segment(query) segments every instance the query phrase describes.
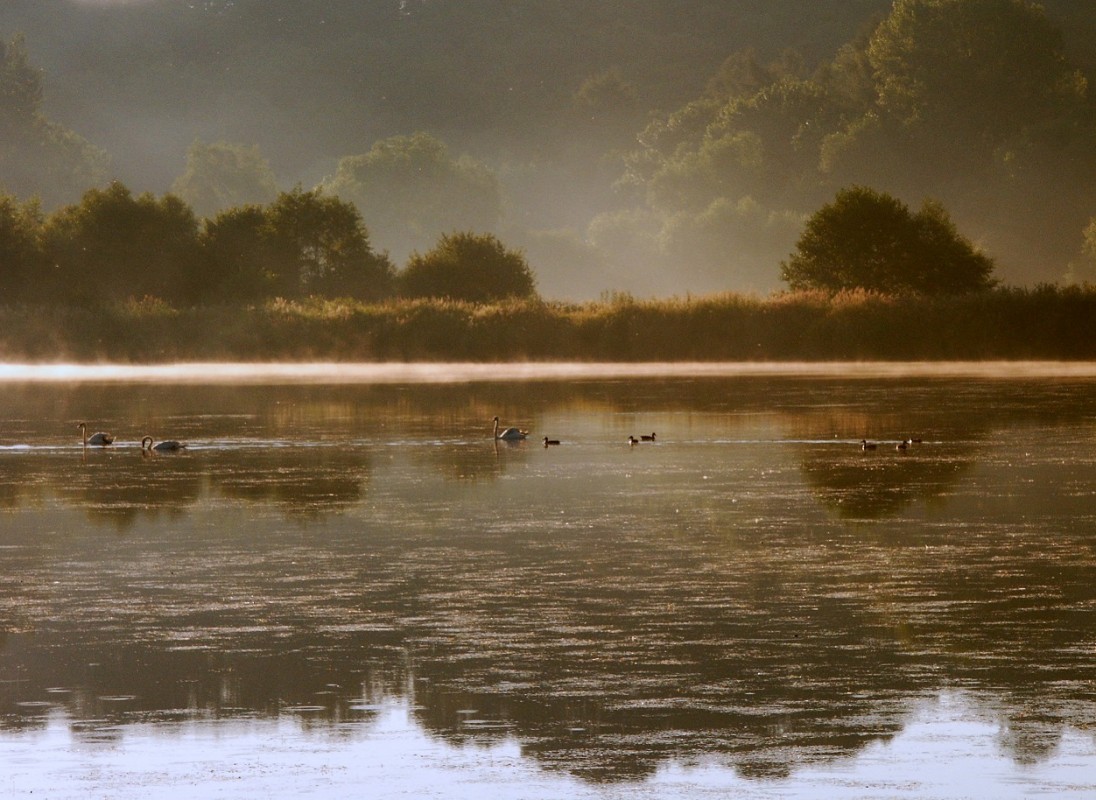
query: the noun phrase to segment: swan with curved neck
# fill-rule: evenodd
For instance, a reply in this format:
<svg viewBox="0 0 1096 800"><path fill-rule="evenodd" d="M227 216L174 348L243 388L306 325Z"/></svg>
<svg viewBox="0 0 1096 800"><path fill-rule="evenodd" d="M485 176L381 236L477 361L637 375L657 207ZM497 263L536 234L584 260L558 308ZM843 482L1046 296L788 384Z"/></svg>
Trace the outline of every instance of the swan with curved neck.
<svg viewBox="0 0 1096 800"><path fill-rule="evenodd" d="M111 434L103 432L96 432L89 436L87 433L87 424L84 422L80 422L77 427L82 431L83 439L83 444L86 448L88 445L99 446L104 446L112 444L115 437Z"/></svg>
<svg viewBox="0 0 1096 800"><path fill-rule="evenodd" d="M499 416L495 416L493 419L494 426L493 433L495 440L508 440L512 441L525 439L528 435L528 431L513 427L509 427L500 430Z"/></svg>
<svg viewBox="0 0 1096 800"><path fill-rule="evenodd" d="M175 440L166 440L154 444L154 439L150 436L145 436L142 440L142 451L149 452L175 452L186 448L186 444Z"/></svg>

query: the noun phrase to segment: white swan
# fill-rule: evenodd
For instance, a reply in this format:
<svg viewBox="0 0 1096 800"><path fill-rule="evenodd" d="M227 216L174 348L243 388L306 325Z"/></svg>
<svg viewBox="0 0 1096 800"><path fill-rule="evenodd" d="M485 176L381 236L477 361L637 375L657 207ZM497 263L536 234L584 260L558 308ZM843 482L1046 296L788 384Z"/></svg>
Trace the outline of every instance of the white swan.
<svg viewBox="0 0 1096 800"><path fill-rule="evenodd" d="M498 439L507 440L522 440L527 437L528 431L513 427L508 427L500 431L499 416L493 417L494 429L494 437L497 441Z"/></svg>
<svg viewBox="0 0 1096 800"><path fill-rule="evenodd" d="M84 422L80 422L77 427L82 430L83 438L83 445L105 446L113 443L115 437L111 434L103 432L98 432L94 433L89 437L87 433L87 424Z"/></svg>
<svg viewBox="0 0 1096 800"><path fill-rule="evenodd" d="M150 436L145 436L142 440L142 450L148 452L156 451L159 452L175 452L186 448L187 444L174 440L167 440L154 444L154 439Z"/></svg>

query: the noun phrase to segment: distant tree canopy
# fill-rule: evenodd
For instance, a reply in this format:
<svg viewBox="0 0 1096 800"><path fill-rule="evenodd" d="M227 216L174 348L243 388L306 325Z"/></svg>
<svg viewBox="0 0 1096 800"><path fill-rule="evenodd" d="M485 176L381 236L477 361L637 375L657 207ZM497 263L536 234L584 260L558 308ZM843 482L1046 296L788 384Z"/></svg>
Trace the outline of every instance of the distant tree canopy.
<svg viewBox="0 0 1096 800"><path fill-rule="evenodd" d="M396 290L411 297L446 297L476 302L535 296L535 278L522 252L510 249L492 234L455 233L443 236L425 256L415 253L399 276L388 257L373 250L365 224L354 205L317 189L282 192L269 205L240 205L200 222L186 203L171 193L158 198L147 193L136 196L120 182L106 188L87 191L80 203L64 206L46 217L35 201L22 202L13 196L0 194L0 293L6 303L101 306L120 301L150 297L176 305L207 304L235 305L281 298L324 297L379 301L392 297Z"/></svg>
<svg viewBox="0 0 1096 800"><path fill-rule="evenodd" d="M639 137L641 147L627 155L623 181L661 224L653 267L665 270L691 263L693 271L746 285L757 279L759 262L772 264L774 247L788 248L795 237L786 226L750 224L731 209L751 209L751 217L776 221L807 214L844 185L872 186L902 197L940 196L960 221L990 247L1005 254L1013 276L1057 278L1078 248L1079 234L1096 207L1096 108L1085 77L1069 59L1061 35L1040 6L1026 0L897 0L878 25L841 49L835 58L813 70L791 53L768 63L749 50L729 58L698 99L650 123ZM704 230L704 236L681 235Z"/></svg>
<svg viewBox="0 0 1096 800"><path fill-rule="evenodd" d="M244 206L224 211L206 223L203 238L208 271L207 286L212 297L229 303L279 297L294 298L311 295L352 297L371 301L390 295L394 269L387 257L373 252L362 217L353 205L317 190L307 191L298 188L281 194L269 206Z"/></svg>
<svg viewBox="0 0 1096 800"><path fill-rule="evenodd" d="M148 193L135 198L124 185L116 183L105 189L88 190L80 204L62 208L45 220L42 234L46 256L54 268L43 277L46 286L58 296L94 302L131 297L154 296L164 298L193 300L199 288L193 282L193 268L200 263L198 225L193 213L182 201L169 194L158 200Z"/></svg>
<svg viewBox="0 0 1096 800"><path fill-rule="evenodd" d="M316 191L296 190L282 194L268 206L244 206L226 211L201 226L189 206L173 194L157 198L148 193L135 197L126 186L116 183L105 189L89 190L80 203L63 207L44 219L35 203L21 204L12 196L0 196L0 287L8 301L99 304L131 298L155 297L173 303L238 303L277 297L295 298L310 295L380 299L391 294L394 270L387 258L372 252L364 224L354 206Z"/></svg>
<svg viewBox="0 0 1096 800"><path fill-rule="evenodd" d="M1042 8L1023 0L897 0L889 17L876 29L866 52L875 74L879 106L900 122L933 129L938 134L946 134L960 126L988 144L1000 143L1026 128L1076 111L1084 100L1084 79L1066 58L1061 33L1048 21Z"/></svg>
<svg viewBox="0 0 1096 800"><path fill-rule="evenodd" d="M188 150L185 170L172 184L172 192L188 203L199 217L208 218L221 211L245 205L270 203L276 198L278 191L274 174L268 162L262 155L258 147L226 142L203 143L198 139Z"/></svg>
<svg viewBox="0 0 1096 800"><path fill-rule="evenodd" d="M809 219L792 256L782 264L782 276L792 289L822 289L827 290L866 289L889 293L914 292L926 294L950 294L989 288L995 283L991 278L993 263L958 232L942 206L928 200L916 215L894 197L861 186L841 190L833 202L822 207Z"/></svg>
<svg viewBox="0 0 1096 800"><path fill-rule="evenodd" d="M274 259L273 264L277 284L287 297L314 294L330 296L352 296L373 299L385 296L390 292L393 268L388 258L373 251L362 217L353 204L325 194L321 190L305 191L297 189L282 194L267 209L267 230Z"/></svg>
<svg viewBox="0 0 1096 800"><path fill-rule="evenodd" d="M322 185L325 194L354 204L369 227L369 247L400 260L431 247L442 230L494 231L543 244L578 239L593 252L579 282L566 247L537 257L546 286L620 288L645 294L774 289L780 284L778 264L792 248L805 219L844 186L870 186L909 203L939 197L960 228L996 255L1001 278L1022 283L1058 279L1080 252L1083 230L1096 212L1096 101L1090 83L1096 64L1096 4L1065 0L785 0L769 4L748 0L615 0L579 6L515 0L499 15L495 5L424 1L328 4L323 19L292 0L215 0L188 4L149 2L69 3L63 36L45 3L7 2L2 25L28 29L34 49L64 48L66 57L46 56L57 72L44 77L11 27L0 34L0 192L39 200L47 213L108 182L106 154L43 115L45 97L67 125L86 126L117 149L118 170L136 185L168 187L204 221L228 210L241 237L248 204L268 209L278 198L270 168L256 146L194 140L223 129L261 145L291 182L314 174L318 164L338 164ZM290 291L288 274L266 256L234 275L254 292ZM174 56L139 44L149 29L162 33ZM299 291L320 291L317 274L306 268ZM179 156L190 144L185 173L177 176ZM383 139L390 131L433 131Z"/></svg>
<svg viewBox="0 0 1096 800"><path fill-rule="evenodd" d="M413 253L398 280L399 293L407 297L441 297L472 302L489 302L511 298L535 296L535 278L523 254L507 248L492 234L465 233L444 234L434 248L424 254Z"/></svg>
<svg viewBox="0 0 1096 800"><path fill-rule="evenodd" d="M22 299L28 299L36 288L35 282L41 275L44 265L38 236L42 225L42 216L37 202L21 203L11 195L2 195L0 199L0 297Z"/></svg>
<svg viewBox="0 0 1096 800"><path fill-rule="evenodd" d="M6 44L0 39L0 188L24 198L34 197L51 206L73 199L88 187L104 182L108 160L105 153L71 131L46 119L41 112L42 89L40 72L31 66L24 39L19 35Z"/></svg>
<svg viewBox="0 0 1096 800"><path fill-rule="evenodd" d="M334 176L323 183L324 190L356 205L386 249L398 254L425 247L441 231L459 229L492 230L500 220L502 205L500 188L496 177L482 164L468 157L452 158L444 142L424 132L408 136L396 136L376 142L367 154L342 158Z"/></svg>

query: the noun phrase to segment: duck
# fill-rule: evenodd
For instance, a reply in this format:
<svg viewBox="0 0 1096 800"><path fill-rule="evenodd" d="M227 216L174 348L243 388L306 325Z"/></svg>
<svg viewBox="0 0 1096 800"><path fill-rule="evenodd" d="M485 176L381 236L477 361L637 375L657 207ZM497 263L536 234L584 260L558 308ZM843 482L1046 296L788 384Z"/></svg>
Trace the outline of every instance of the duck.
<svg viewBox="0 0 1096 800"><path fill-rule="evenodd" d="M104 446L112 444L115 438L111 433L99 432L93 433L90 437L87 433L87 424L84 422L80 422L77 427L82 430L83 440L83 444L85 447L89 445L98 446Z"/></svg>
<svg viewBox="0 0 1096 800"><path fill-rule="evenodd" d="M639 444L640 440L635 438L633 435L629 435L628 440L628 441L630 445L634 445Z"/></svg>
<svg viewBox="0 0 1096 800"><path fill-rule="evenodd" d="M904 451L908 449L910 445L910 440L901 440L896 445L896 450L900 451Z"/></svg>
<svg viewBox="0 0 1096 800"><path fill-rule="evenodd" d="M150 436L145 436L142 440L142 451L149 452L155 451L160 452L176 452L184 449L188 446L185 443L174 440L166 440L154 444L154 439Z"/></svg>
<svg viewBox="0 0 1096 800"><path fill-rule="evenodd" d="M516 427L508 427L500 431L499 416L493 417L494 429L494 437L497 441L499 439L512 441L519 440L524 440L527 436L529 431L520 429Z"/></svg>
<svg viewBox="0 0 1096 800"><path fill-rule="evenodd" d="M556 439L550 439L549 437L545 436L543 440L544 446L547 447L551 445L560 445L560 440Z"/></svg>
<svg viewBox="0 0 1096 800"><path fill-rule="evenodd" d="M652 432L650 435L641 435L641 441L656 441L656 433Z"/></svg>
<svg viewBox="0 0 1096 800"><path fill-rule="evenodd" d="M861 449L864 451L877 450L877 444L863 440L861 440Z"/></svg>

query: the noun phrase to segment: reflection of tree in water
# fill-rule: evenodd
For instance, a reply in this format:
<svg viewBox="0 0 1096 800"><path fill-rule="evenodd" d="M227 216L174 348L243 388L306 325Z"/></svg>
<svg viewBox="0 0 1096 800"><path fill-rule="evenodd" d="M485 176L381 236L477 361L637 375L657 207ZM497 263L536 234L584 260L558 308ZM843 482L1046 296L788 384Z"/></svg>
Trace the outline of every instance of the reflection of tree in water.
<svg viewBox="0 0 1096 800"><path fill-rule="evenodd" d="M571 563L562 578L515 573L512 586L479 587L478 595L503 598L522 593L520 607L495 608L433 610L438 628L453 629L449 651L418 655L418 675L429 677L429 701L420 696L424 725L456 744L475 734L452 709L475 709L479 718L508 721L522 739L524 750L548 766L593 780L629 780L650 775L665 759L721 754L743 774L767 778L785 777L796 762L837 758L900 730L910 696L926 690L888 630L881 630L861 603L837 599L810 601L806 587L780 573L760 573L743 580L697 560L680 561L619 549L620 564L599 563L593 571ZM659 579L669 567L677 575L673 586ZM879 696L895 696L895 703L879 705Z"/></svg>
<svg viewBox="0 0 1096 800"><path fill-rule="evenodd" d="M144 455L137 446L90 452L77 469L65 468L58 479L68 500L84 510L90 519L111 524L120 529L128 528L141 516L180 516L200 498L203 486L203 468L201 462L187 453L160 455Z"/></svg>
<svg viewBox="0 0 1096 800"><path fill-rule="evenodd" d="M407 697L410 675L418 718L430 733L458 745L515 736L526 754L548 767L600 782L649 776L663 762L714 756L745 776L768 780L784 777L798 765L846 757L899 731L921 699L953 685L994 697L1014 733L1007 743L1019 761L1043 758L1064 727L1096 724L1096 706L1087 695L1093 536L1073 531L1049 551L1038 535L1007 541L995 529L956 539L927 528L911 527L901 543L838 526L805 541L799 529L767 528L727 546L717 532L691 533L666 523L665 532L630 536L609 525L573 532L552 527L517 537L511 529L464 532L452 543L412 531L312 537L294 549L211 563L198 542L189 562L163 566L151 583L195 581L181 593L209 596L206 609L194 609L162 591L112 601L128 617L97 623L41 620L36 635L10 634L0 654L4 675L21 674L27 682L4 685L0 714L11 725L14 701L40 699L48 686L87 687L69 708L89 721L105 713L98 696L136 695L123 712L141 714L185 707L213 715L302 713L322 725L360 718L351 707L369 691ZM289 573L289 560L305 550L312 556Z"/></svg>
<svg viewBox="0 0 1096 800"><path fill-rule="evenodd" d="M22 506L39 505L45 501L46 477L37 463L25 457L24 453L18 451L0 456L0 509L15 509Z"/></svg>
<svg viewBox="0 0 1096 800"><path fill-rule="evenodd" d="M82 687L69 708L91 722L108 711L97 697L133 694L127 714L191 708L218 715L286 713L293 706L316 706L315 725L353 719L350 707L377 674L378 692L403 696L412 674L419 721L434 735L459 744L515 736L527 754L549 767L601 782L646 776L669 758L690 763L710 753L748 777L777 779L804 762L842 758L899 731L921 698L960 685L1009 723L1002 742L1019 762L1045 758L1065 727L1096 726L1096 703L1090 690L1091 600L1096 571L1089 491L1060 517L1025 498L1022 514L991 498L1000 518L990 520L982 507L946 514L932 526L896 516L876 526L872 512L892 514L914 499L953 494L957 474L971 475L969 445L943 442L904 454L796 444L815 496L854 507L863 525L850 526L817 514L788 514L757 522L737 518L716 498L704 509L706 526L651 499L636 516L630 496L575 530L520 510L516 519L454 518L440 502L435 521L398 525L347 509L347 531L325 521L287 534L276 526L238 550L187 540L190 562L155 565L147 552L111 564L122 585L104 600L114 619L64 618L50 592L54 574L4 588L3 603L25 611L28 625L0 640L0 667L28 680L0 687L1 725L17 724L13 702L39 699L50 685ZM330 440L377 437L377 428L357 431L369 415L344 402L296 410L249 434L273 438L280 426L304 422L324 428L323 446L195 451L183 459L146 462L121 450L87 461L68 496L147 510L194 502L205 482L223 496L285 509L341 509L364 498L375 451ZM482 474L494 458L481 416L513 410L522 392L479 388L472 403L448 414L403 406L395 389L378 392L399 429L430 430L440 418L457 422L451 438L410 458L469 458L454 471ZM713 390L697 401L707 408L762 409L763 394L730 395ZM812 421L796 436L860 438L861 420L851 424ZM566 402L594 403L627 396L627 387L585 386ZM674 408L683 402L655 392L620 407ZM422 404L439 409L460 401L461 391L447 388ZM454 486L449 495L468 501L479 487ZM178 469L183 492L157 482ZM48 477L51 486L63 486L75 464ZM900 432L910 419L901 412L885 426ZM948 430L980 430L966 417ZM879 390L868 411L882 406L887 392ZM806 492L789 501L815 506ZM1036 485L1064 485L1051 476Z"/></svg>
<svg viewBox="0 0 1096 800"><path fill-rule="evenodd" d="M371 643L296 635L277 642L254 639L255 650L236 652L207 647L164 649L138 641L119 647L76 636L80 649L36 649L26 636L14 635L7 644L0 637L0 665L5 675L14 674L13 663L25 679L0 681L0 727L41 728L47 724L46 714L51 706L64 706L73 717L74 729L89 721L108 728L135 717L155 717L168 713L200 718L301 713L326 725L359 720L368 713L367 705L376 705L407 692L407 668L390 647ZM35 702L48 697L49 703Z"/></svg>
<svg viewBox="0 0 1096 800"><path fill-rule="evenodd" d="M801 469L804 477L821 503L843 519L879 519L896 515L919 500L928 500L945 495L957 485L977 462L971 450L974 445L917 444L904 451L896 451L894 442L880 443L875 451L861 451L858 445L849 444L839 448L835 445L801 447Z"/></svg>
<svg viewBox="0 0 1096 800"><path fill-rule="evenodd" d="M179 453L142 455L137 445L92 451L85 457L53 457L47 460L26 456L0 464L0 503L9 502L15 508L33 503L56 502L82 509L90 520L128 530L139 518L182 517L201 501L210 487L229 498L252 503L271 503L287 514L312 516L342 509L363 501L370 472L370 459L366 451L331 447L287 447L222 450L212 449L192 450Z"/></svg>
<svg viewBox="0 0 1096 800"><path fill-rule="evenodd" d="M226 497L251 502L272 503L289 514L312 516L347 508L363 500L371 469L371 458L361 449L313 446L261 448L209 453L208 466L210 482L215 490Z"/></svg>

